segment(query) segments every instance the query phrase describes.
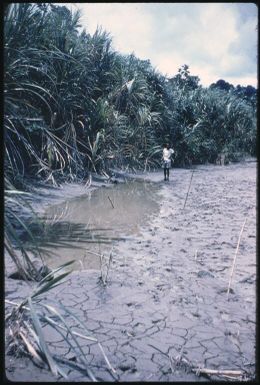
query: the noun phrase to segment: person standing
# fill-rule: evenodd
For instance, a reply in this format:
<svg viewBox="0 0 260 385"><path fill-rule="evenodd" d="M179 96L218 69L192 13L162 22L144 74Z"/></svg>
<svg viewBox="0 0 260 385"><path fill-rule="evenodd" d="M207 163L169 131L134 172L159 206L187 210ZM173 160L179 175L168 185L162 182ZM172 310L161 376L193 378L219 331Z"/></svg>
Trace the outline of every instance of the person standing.
<svg viewBox="0 0 260 385"><path fill-rule="evenodd" d="M169 182L169 172L171 165L171 157L174 152L175 151L171 148L170 148L169 144L165 144L164 147L163 152L163 156L164 174L164 178L165 182L167 179Z"/></svg>

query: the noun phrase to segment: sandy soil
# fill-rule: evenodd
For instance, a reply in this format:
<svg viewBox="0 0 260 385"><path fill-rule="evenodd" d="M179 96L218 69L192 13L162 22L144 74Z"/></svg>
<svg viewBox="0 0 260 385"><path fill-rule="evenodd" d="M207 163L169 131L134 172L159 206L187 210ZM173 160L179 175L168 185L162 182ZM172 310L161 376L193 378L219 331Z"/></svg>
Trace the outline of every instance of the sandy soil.
<svg viewBox="0 0 260 385"><path fill-rule="evenodd" d="M102 285L99 270L73 272L64 284L53 290L52 300L60 301L84 323L90 334L98 338L115 372L109 370L103 356L95 343L83 341L85 357L98 381L189 381L230 380L226 377L197 375L191 368L203 368L219 370L241 370L247 378L255 378L256 294L256 162L252 161L226 166L198 166L192 175L191 169L171 169L170 182L162 182L162 172L142 175L160 185L159 211L141 229L138 235L118 244L114 252L112 264L109 269L107 286ZM65 381L62 377L54 378L47 370L35 366L27 359L6 355L6 376L12 381ZM25 283L5 278L6 299L17 301L29 292ZM72 352L46 326L44 330L53 352L73 361ZM69 376L67 381L80 382L90 381L86 373L64 367ZM238 249L229 296L227 290L240 233L245 222ZM188 198L184 209L184 203L192 176L192 181Z"/></svg>

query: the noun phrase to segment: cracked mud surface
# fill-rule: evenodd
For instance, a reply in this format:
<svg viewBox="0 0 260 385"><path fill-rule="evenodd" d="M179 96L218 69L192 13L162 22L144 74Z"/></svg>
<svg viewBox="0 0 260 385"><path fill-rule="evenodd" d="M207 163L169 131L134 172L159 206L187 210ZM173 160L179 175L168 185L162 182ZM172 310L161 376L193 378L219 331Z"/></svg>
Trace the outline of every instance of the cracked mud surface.
<svg viewBox="0 0 260 385"><path fill-rule="evenodd" d="M174 360L180 355L197 367L224 370L242 370L254 377L255 372L256 274L256 162L248 162L226 166L203 166L196 168L185 208L183 207L191 176L191 170L179 169L171 170L170 182L161 182L162 173L152 173L146 177L161 185L160 210L141 230L138 235L117 244L108 276L108 284L104 287L100 282L100 272L96 270L72 272L64 284L54 289L52 298L63 303L86 327L90 336L96 337L101 344L115 372L109 371L103 356L95 342L83 341L84 354L95 376L101 381L160 381L164 382L179 381L210 381L186 369L181 365L173 366ZM61 377L54 379L47 370L38 368L25 358L17 359L6 356L6 376L13 381L64 381ZM54 354L61 354L72 362L74 358L69 348L65 347L60 337L46 328L44 332ZM6 297L10 300L19 301L29 290L23 282L6 279ZM227 291L231 270L241 228L247 218L239 247L229 297ZM70 382L90 382L86 374L71 368L68 374Z"/></svg>

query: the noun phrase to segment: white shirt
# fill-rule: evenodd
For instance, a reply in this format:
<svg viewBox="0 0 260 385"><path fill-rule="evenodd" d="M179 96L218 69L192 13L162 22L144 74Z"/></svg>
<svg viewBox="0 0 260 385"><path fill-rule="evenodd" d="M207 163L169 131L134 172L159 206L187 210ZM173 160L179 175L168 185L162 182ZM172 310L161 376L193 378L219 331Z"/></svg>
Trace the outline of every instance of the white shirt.
<svg viewBox="0 0 260 385"><path fill-rule="evenodd" d="M170 148L171 149L164 148L163 151L163 160L166 161L170 161L170 158L171 156L174 152L174 150Z"/></svg>

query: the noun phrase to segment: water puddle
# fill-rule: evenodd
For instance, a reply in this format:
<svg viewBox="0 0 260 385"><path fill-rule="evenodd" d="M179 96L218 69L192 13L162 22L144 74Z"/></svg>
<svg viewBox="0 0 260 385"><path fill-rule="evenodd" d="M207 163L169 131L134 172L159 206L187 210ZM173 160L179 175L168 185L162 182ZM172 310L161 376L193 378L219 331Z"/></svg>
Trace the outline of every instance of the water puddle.
<svg viewBox="0 0 260 385"><path fill-rule="evenodd" d="M38 247L42 250L43 255L46 262L50 267L54 268L72 259L76 259L75 269L100 269L100 253L107 257L110 253L114 245L117 241L121 241L128 237L134 236L140 232L140 226L144 225L152 215L159 211L159 186L155 183L137 180L125 183L116 184L111 187L103 187L93 191L90 191L84 195L50 207L46 211L44 216L46 219L45 231L36 237Z"/></svg>

